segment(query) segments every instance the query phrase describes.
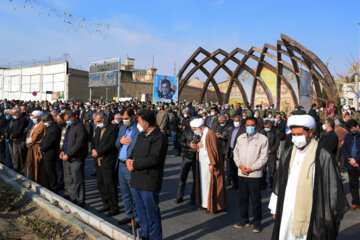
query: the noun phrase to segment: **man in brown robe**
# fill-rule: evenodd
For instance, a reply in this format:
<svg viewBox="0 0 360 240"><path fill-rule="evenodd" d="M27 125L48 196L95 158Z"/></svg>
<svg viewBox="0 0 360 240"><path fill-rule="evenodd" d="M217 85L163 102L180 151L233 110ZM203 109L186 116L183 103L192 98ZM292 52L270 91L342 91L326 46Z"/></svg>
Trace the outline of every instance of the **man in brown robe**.
<svg viewBox="0 0 360 240"><path fill-rule="evenodd" d="M29 132L26 139L26 144L28 148L25 166L24 171L24 175L30 179L44 186L46 183L46 176L44 171L42 159L42 155L40 151L40 144L45 135L46 131L46 127L42 121L42 117L43 113L37 110L32 112L32 120L34 125Z"/></svg>
<svg viewBox="0 0 360 240"><path fill-rule="evenodd" d="M227 199L225 183L224 164L221 153L219 151L220 147L217 140L215 133L204 125L204 120L201 118L191 120L190 124L195 134L200 138L198 143L192 142L190 147L194 149L198 149L197 155L195 185L195 203L210 212L214 213L225 209Z"/></svg>

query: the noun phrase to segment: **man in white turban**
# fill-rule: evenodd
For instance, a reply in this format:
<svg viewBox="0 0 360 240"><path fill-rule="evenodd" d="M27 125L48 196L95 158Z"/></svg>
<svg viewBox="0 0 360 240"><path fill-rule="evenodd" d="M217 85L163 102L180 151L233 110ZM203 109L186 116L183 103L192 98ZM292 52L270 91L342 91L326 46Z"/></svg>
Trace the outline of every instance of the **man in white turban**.
<svg viewBox="0 0 360 240"><path fill-rule="evenodd" d="M336 239L339 230L340 222L349 207L343 188L334 155L330 154L327 150L318 146L318 142L313 137L313 131L316 126L315 120L309 115L294 115L289 118L287 125L291 129L293 146L288 148L282 153L275 179L269 206L275 220L272 239L289 240L322 239Z"/></svg>
<svg viewBox="0 0 360 240"><path fill-rule="evenodd" d="M190 147L194 149L198 149L197 154L195 182L195 203L205 210L212 213L223 210L226 204L226 191L224 171L224 163L221 152L219 152L220 148L216 135L212 130L205 126L204 120L201 118L191 120L190 125L198 139L197 141L190 144Z"/></svg>

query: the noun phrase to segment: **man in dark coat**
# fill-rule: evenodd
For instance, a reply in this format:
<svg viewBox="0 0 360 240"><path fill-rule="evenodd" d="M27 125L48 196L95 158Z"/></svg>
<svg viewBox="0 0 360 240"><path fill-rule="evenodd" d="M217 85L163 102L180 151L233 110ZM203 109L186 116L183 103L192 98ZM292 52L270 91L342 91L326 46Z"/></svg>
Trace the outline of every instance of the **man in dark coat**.
<svg viewBox="0 0 360 240"><path fill-rule="evenodd" d="M131 173L131 180L130 184L134 199L136 211L139 217L139 222L143 239L162 239L162 230L159 203L159 193L161 189L166 155L168 147L168 141L166 136L161 132L159 128L155 126L156 119L152 112L148 110L144 110L139 113L138 120L138 127L141 133L139 134L132 154L126 162L126 166Z"/></svg>
<svg viewBox="0 0 360 240"><path fill-rule="evenodd" d="M333 119L329 118L327 119L326 119L324 124L323 125L323 129L325 132L319 141L319 146L320 146L327 150L336 156L337 154L338 146L339 140L338 142L338 137L335 132L334 130L335 128L335 122Z"/></svg>
<svg viewBox="0 0 360 240"><path fill-rule="evenodd" d="M58 189L58 180L57 176L56 165L59 155L60 144L61 134L61 130L58 125L54 121L54 119L50 112L46 112L43 117L43 121L46 128L46 133L40 145L40 151L43 156L43 165L47 179L47 187L53 192L57 193Z"/></svg>
<svg viewBox="0 0 360 240"><path fill-rule="evenodd" d="M60 159L67 163L64 166L64 177L65 185L69 195L71 201L76 204L82 207L85 207L85 177L84 179L85 171L85 160L88 154L88 136L84 126L78 119L78 115L74 113L67 112L64 117L64 119L69 127L67 128L63 145L60 155Z"/></svg>
<svg viewBox="0 0 360 240"><path fill-rule="evenodd" d="M24 136L24 131L27 126L27 121L24 116L22 116L20 108L15 108L11 110L13 111L12 112L13 122L12 120L13 127L11 128L10 137L13 143L12 150L12 157L13 167L15 171L20 172L21 172L24 166L25 161L21 144L22 140Z"/></svg>
<svg viewBox="0 0 360 240"><path fill-rule="evenodd" d="M344 157L345 165L348 172L350 193L352 197L352 205L349 210L353 210L360 209L359 189L360 165L360 140L359 125L353 118L346 122L347 128L351 131L346 135L342 149L342 153Z"/></svg>
<svg viewBox="0 0 360 240"><path fill-rule="evenodd" d="M219 124L216 130L215 134L219 142L221 147L221 151L223 155L223 159L225 159L226 153L227 152L228 140L230 133L233 129L233 126L230 125L226 119L225 115L221 115L219 118Z"/></svg>
<svg viewBox="0 0 360 240"><path fill-rule="evenodd" d="M106 215L110 217L119 214L118 200L117 195L117 178L115 170L116 161L117 157L117 150L115 144L117 137L117 127L110 122L104 112L100 112L95 115L95 121L97 125L94 135L91 142L92 155L94 159L96 167L96 175L99 189L104 206L99 212L103 212L108 211Z"/></svg>
<svg viewBox="0 0 360 240"><path fill-rule="evenodd" d="M331 154L326 150L318 146L318 142L313 139L313 130L317 126L315 121L310 115L294 115L289 118L287 124L292 132L292 139L294 146L286 149L283 153L280 160L278 169L275 177L273 191L269 205L275 221L272 237L273 240L282 239L280 240L295 239L336 239L342 218L349 207L337 167L335 156Z"/></svg>
<svg viewBox="0 0 360 240"><path fill-rule="evenodd" d="M229 134L227 143L226 156L226 163L227 185L233 184L232 185L232 189L234 190L238 189L238 168L235 163L233 157L233 151L236 145L237 140L240 135L246 132L245 126L241 128L241 121L242 117L239 115L235 115L234 120L234 127L232 130Z"/></svg>

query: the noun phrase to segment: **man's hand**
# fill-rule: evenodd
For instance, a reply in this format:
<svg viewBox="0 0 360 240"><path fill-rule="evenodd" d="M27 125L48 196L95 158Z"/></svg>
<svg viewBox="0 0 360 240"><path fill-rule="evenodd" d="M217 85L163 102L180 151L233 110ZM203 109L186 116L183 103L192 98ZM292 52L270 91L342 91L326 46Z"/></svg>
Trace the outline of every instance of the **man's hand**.
<svg viewBox="0 0 360 240"><path fill-rule="evenodd" d="M94 158L98 157L98 154L96 150L94 148L92 151L92 157L94 157Z"/></svg>
<svg viewBox="0 0 360 240"><path fill-rule="evenodd" d="M202 142L201 141L197 144L198 148L202 148L204 146Z"/></svg>
<svg viewBox="0 0 360 240"><path fill-rule="evenodd" d="M242 165L239 166L239 167L241 171L242 174L244 175L248 175L248 173L246 171L246 167Z"/></svg>
<svg viewBox="0 0 360 240"><path fill-rule="evenodd" d="M131 138L127 138L126 139L127 135L126 133L120 140L120 142L122 145L126 145L130 143L131 143L132 138L131 140Z"/></svg>
<svg viewBox="0 0 360 240"><path fill-rule="evenodd" d="M127 161L126 159L126 165L127 169L131 172L134 171L133 165L133 161L135 160L128 159Z"/></svg>
<svg viewBox="0 0 360 240"><path fill-rule="evenodd" d="M349 164L354 167L359 167L359 166L354 158L349 158Z"/></svg>
<svg viewBox="0 0 360 240"><path fill-rule="evenodd" d="M276 219L276 215L274 213L273 215L273 219L275 220Z"/></svg>
<svg viewBox="0 0 360 240"><path fill-rule="evenodd" d="M216 137L221 139L224 138L222 134L218 133L216 133Z"/></svg>
<svg viewBox="0 0 360 240"><path fill-rule="evenodd" d="M212 173L214 172L214 169L212 165L209 165L209 172Z"/></svg>
<svg viewBox="0 0 360 240"><path fill-rule="evenodd" d="M196 149L198 148L197 144L196 144L192 141L190 144L190 148L195 150Z"/></svg>
<svg viewBox="0 0 360 240"><path fill-rule="evenodd" d="M247 173L248 174L252 172L252 169L250 168L246 168L245 170Z"/></svg>
<svg viewBox="0 0 360 240"><path fill-rule="evenodd" d="M69 158L67 154L64 154L62 159L63 161L67 161Z"/></svg>
<svg viewBox="0 0 360 240"><path fill-rule="evenodd" d="M63 160L64 152L61 152L59 156L60 159Z"/></svg>

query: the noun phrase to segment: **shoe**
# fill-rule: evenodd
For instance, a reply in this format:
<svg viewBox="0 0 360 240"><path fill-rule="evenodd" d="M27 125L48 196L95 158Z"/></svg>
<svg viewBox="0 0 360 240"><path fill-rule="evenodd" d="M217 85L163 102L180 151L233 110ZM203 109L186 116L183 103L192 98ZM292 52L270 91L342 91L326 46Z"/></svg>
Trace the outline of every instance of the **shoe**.
<svg viewBox="0 0 360 240"><path fill-rule="evenodd" d="M236 228L239 229L245 228L250 226L249 222L239 222L233 226Z"/></svg>
<svg viewBox="0 0 360 240"><path fill-rule="evenodd" d="M260 233L262 231L262 227L260 226L254 226L253 229L253 233Z"/></svg>
<svg viewBox="0 0 360 240"><path fill-rule="evenodd" d="M92 176L96 176L96 172L95 172L90 175Z"/></svg>
<svg viewBox="0 0 360 240"><path fill-rule="evenodd" d="M111 217L115 216L119 214L119 209L113 209L111 210L105 214L107 217Z"/></svg>
<svg viewBox="0 0 360 240"><path fill-rule="evenodd" d="M103 207L97 210L98 213L102 213L110 210L110 207L106 206Z"/></svg>
<svg viewBox="0 0 360 240"><path fill-rule="evenodd" d="M176 153L175 156L181 156L181 154L180 153Z"/></svg>
<svg viewBox="0 0 360 240"><path fill-rule="evenodd" d="M360 209L360 206L353 204L350 208L349 210L353 211L359 209Z"/></svg>
<svg viewBox="0 0 360 240"><path fill-rule="evenodd" d="M119 226L120 225L123 225L131 223L132 219L129 219L125 217L124 219L118 221Z"/></svg>
<svg viewBox="0 0 360 240"><path fill-rule="evenodd" d="M69 195L64 195L63 198L67 200L71 200L70 199Z"/></svg>
<svg viewBox="0 0 360 240"><path fill-rule="evenodd" d="M76 202L75 204L79 206L80 207L85 209L85 203L83 202Z"/></svg>
<svg viewBox="0 0 360 240"><path fill-rule="evenodd" d="M179 204L182 202L183 202L183 198L181 197L176 199L176 203Z"/></svg>
<svg viewBox="0 0 360 240"><path fill-rule="evenodd" d="M205 211L206 213L207 209L206 208L200 207L199 206L198 211Z"/></svg>

